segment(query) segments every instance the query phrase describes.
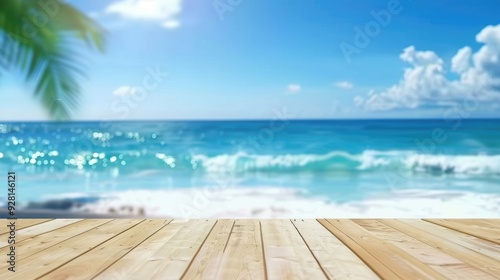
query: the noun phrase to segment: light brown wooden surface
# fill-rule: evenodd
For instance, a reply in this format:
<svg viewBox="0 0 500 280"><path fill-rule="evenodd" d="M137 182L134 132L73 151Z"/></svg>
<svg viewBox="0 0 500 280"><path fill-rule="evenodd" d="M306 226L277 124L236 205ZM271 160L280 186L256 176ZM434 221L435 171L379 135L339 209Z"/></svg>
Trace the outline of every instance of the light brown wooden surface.
<svg viewBox="0 0 500 280"><path fill-rule="evenodd" d="M326 219L319 219L318 222L320 223L347 246L351 250L381 278L384 279L401 279L388 267L371 254L364 248L344 233L337 228Z"/></svg>
<svg viewBox="0 0 500 280"><path fill-rule="evenodd" d="M132 273L132 277L146 279L180 279L186 271L194 258L212 230L217 220L191 220L160 248L137 270Z"/></svg>
<svg viewBox="0 0 500 280"><path fill-rule="evenodd" d="M52 272L63 265L83 255L102 243L117 236L124 231L144 221L142 220L115 220L98 227L57 244L35 254L23 255L18 255L18 268L15 274L4 269L0 273L0 279L36 279Z"/></svg>
<svg viewBox="0 0 500 280"><path fill-rule="evenodd" d="M480 238L493 242L500 245L500 220L493 220L488 222L477 220L472 219L466 220L457 220L435 219L429 219L424 221L426 221L445 227L464 233Z"/></svg>
<svg viewBox="0 0 500 280"><path fill-rule="evenodd" d="M312 253L318 261L328 277L332 279L378 279L377 275L360 259L336 237L328 231L328 230L315 220L310 220L294 219L292 221Z"/></svg>
<svg viewBox="0 0 500 280"><path fill-rule="evenodd" d="M376 220L354 220L354 222L361 226L375 236L394 245L407 253L412 257L428 266L434 270L453 279L462 279L466 280L473 279L493 280L495 279L485 272L444 253L418 240L396 230Z"/></svg>
<svg viewBox="0 0 500 280"><path fill-rule="evenodd" d="M172 220L148 220L141 222L142 226L135 226L123 232L119 235L105 242L94 248L85 254L71 261L60 267L55 271L46 277L46 279L90 279L95 277L145 240L169 223Z"/></svg>
<svg viewBox="0 0 500 280"><path fill-rule="evenodd" d="M377 237L374 234L360 226L351 220L328 220L331 224L357 243L361 246L373 256L383 263L402 279L446 279L443 275L430 268L429 266L419 261L407 253L389 242L385 242L384 240Z"/></svg>
<svg viewBox="0 0 500 280"><path fill-rule="evenodd" d="M24 228L34 226L32 225L40 224L51 220L53 219L18 219L16 225L16 229L19 230ZM2 226L0 229L0 234L8 233L10 231L8 227L6 226ZM12 220L3 220L6 222L3 224L8 225L9 223L9 221L14 221Z"/></svg>
<svg viewBox="0 0 500 280"><path fill-rule="evenodd" d="M332 219L304 220L300 219L262 220L199 220L85 219L19 220L16 234L17 264L15 273L8 271L6 262L8 232L0 230L0 256L4 256L0 279L418 279L500 279L500 247L497 234L500 230L500 220L449 220L445 219L417 220L376 220L370 219L338 220Z"/></svg>
<svg viewBox="0 0 500 280"><path fill-rule="evenodd" d="M264 257L266 265L268 279L326 279L326 276L300 235L293 225L290 220L261 220L262 237L264 250Z"/></svg>
<svg viewBox="0 0 500 280"><path fill-rule="evenodd" d="M16 228L17 237L15 242L18 242L35 237L41 234L47 233L60 228L76 223L80 221L79 219L56 219L58 220L53 220L42 223L36 224L32 226L26 227L20 230ZM9 233L4 234L0 235L0 248L3 247L8 246L7 237Z"/></svg>
<svg viewBox="0 0 500 280"><path fill-rule="evenodd" d="M213 229L208 237L201 247L198 253L191 263L190 268L184 276L185 279L215 279L219 265L226 247L234 225L234 220L221 220L216 223Z"/></svg>
<svg viewBox="0 0 500 280"><path fill-rule="evenodd" d="M18 251L18 255L32 255L51 247L56 245L66 240L83 233L96 227L111 221L112 220L106 219L90 219L77 222L63 228L58 229L57 231L53 231L41 234L21 242L16 246ZM20 233L21 237L24 234Z"/></svg>
<svg viewBox="0 0 500 280"><path fill-rule="evenodd" d="M217 275L216 279L262 279L266 276L263 255L260 221L256 220L237 220L233 227L224 251Z"/></svg>
<svg viewBox="0 0 500 280"><path fill-rule="evenodd" d="M132 273L138 270L146 262L163 246L186 224L187 220L173 220L168 224L142 243L105 270L94 279L103 280L118 280L127 279L140 280L145 279L140 277L132 277Z"/></svg>
<svg viewBox="0 0 500 280"><path fill-rule="evenodd" d="M393 220L382 220L383 223L422 242L427 244L447 254L484 271L500 279L500 263L499 261L482 254L469 249L451 241L450 239L441 238L435 235L433 230L429 231L425 231L414 225L412 220L407 221Z"/></svg>

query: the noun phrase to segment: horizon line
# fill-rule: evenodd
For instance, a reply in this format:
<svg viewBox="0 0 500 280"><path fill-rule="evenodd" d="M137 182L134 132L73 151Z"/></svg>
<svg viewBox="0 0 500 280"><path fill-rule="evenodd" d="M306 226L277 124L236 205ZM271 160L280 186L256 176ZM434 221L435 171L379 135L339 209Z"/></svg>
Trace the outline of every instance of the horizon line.
<svg viewBox="0 0 500 280"><path fill-rule="evenodd" d="M73 123L96 122L240 122L265 121L282 120L279 118L265 118L245 119L240 119L132 119L128 120L118 119L111 119L107 120L103 119L77 120L0 120L0 123ZM461 117L447 119L443 118L427 117L414 118L410 117L406 118L391 118L386 118L290 118L285 120L290 121L394 121L403 120L408 121L425 120L448 121L459 120L457 119L466 120L500 120L500 117L477 117L459 118Z"/></svg>

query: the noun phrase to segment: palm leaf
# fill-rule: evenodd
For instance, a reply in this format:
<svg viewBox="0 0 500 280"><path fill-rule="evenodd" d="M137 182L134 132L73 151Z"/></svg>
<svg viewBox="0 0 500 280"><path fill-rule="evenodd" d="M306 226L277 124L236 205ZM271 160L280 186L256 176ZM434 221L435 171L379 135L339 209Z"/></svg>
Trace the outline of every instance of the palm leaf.
<svg viewBox="0 0 500 280"><path fill-rule="evenodd" d="M13 67L18 68L24 74L27 81L34 83L34 94L41 102L52 118L57 119L68 119L77 108L80 100L81 88L78 82L80 78L84 77L84 64L81 60L83 47L104 51L105 41L105 32L97 23L68 4L58 1L58 11L53 15L48 15L40 5L40 1L23 0L9 1L0 1L0 67L5 70L9 70ZM37 26L32 19L38 15L45 15L48 19Z"/></svg>

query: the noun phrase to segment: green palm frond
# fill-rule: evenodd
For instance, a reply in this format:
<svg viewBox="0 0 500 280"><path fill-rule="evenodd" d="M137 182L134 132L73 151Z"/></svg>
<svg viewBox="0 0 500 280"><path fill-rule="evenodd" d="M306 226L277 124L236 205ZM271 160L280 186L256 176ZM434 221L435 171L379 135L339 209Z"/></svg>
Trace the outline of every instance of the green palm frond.
<svg viewBox="0 0 500 280"><path fill-rule="evenodd" d="M84 66L82 47L104 51L105 41L105 32L97 23L68 4L58 1L7 0L0 2L0 68L7 70L17 68L23 72L27 81L34 82L34 94L48 111L51 117L58 119L68 119L79 104L81 89L78 79L84 77ZM47 10L40 4L46 2L57 3L57 9Z"/></svg>

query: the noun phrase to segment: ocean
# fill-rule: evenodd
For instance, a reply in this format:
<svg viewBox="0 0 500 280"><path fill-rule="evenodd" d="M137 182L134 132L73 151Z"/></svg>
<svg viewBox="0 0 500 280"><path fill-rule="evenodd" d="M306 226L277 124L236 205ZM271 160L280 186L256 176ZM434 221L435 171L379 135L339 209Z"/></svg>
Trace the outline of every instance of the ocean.
<svg viewBox="0 0 500 280"><path fill-rule="evenodd" d="M112 122L0 122L0 169L17 173L16 199L20 209L60 210L77 213L144 215L149 217L206 218L242 218L337 217L341 218L372 217L389 218L422 217L500 217L500 119L413 120L274 120L264 121L148 121ZM0 195L2 207L6 205L7 188Z"/></svg>

